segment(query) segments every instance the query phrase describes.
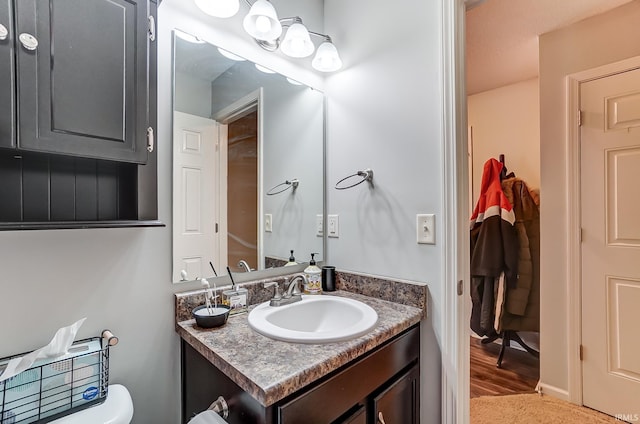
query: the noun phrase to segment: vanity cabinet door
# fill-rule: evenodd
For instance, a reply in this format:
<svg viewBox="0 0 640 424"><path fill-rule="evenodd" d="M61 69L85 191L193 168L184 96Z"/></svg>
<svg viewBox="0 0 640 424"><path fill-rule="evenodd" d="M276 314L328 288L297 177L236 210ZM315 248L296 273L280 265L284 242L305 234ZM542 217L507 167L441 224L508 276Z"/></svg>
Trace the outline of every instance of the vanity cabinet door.
<svg viewBox="0 0 640 424"><path fill-rule="evenodd" d="M15 97L15 80L14 57L14 35L12 14L12 0L0 0L0 147L15 147L15 124L16 120Z"/></svg>
<svg viewBox="0 0 640 424"><path fill-rule="evenodd" d="M18 145L19 149L126 162L144 163L147 159L147 140L149 88L148 54L149 50L148 23L149 7L148 0L14 0L17 40L15 45L17 62L19 138Z"/></svg>
<svg viewBox="0 0 640 424"><path fill-rule="evenodd" d="M395 423L410 424L419 423L419 367L416 365L406 373L393 382L390 386L386 388L380 393L373 398L371 411L375 424L391 424Z"/></svg>

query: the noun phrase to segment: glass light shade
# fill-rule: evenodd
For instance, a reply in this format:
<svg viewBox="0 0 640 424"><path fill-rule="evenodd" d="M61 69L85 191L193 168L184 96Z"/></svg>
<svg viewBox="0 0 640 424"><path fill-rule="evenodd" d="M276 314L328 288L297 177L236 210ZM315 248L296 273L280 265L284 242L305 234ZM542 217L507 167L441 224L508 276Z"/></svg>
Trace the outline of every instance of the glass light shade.
<svg viewBox="0 0 640 424"><path fill-rule="evenodd" d="M324 72L333 72L339 70L342 66L342 62L338 54L336 47L329 41L324 41L318 48L315 56L312 62L312 66L317 70Z"/></svg>
<svg viewBox="0 0 640 424"><path fill-rule="evenodd" d="M315 49L315 47L311 40L307 29L303 24L295 23L289 27L280 48L284 54L291 57L300 58L307 57L312 54Z"/></svg>
<svg viewBox="0 0 640 424"><path fill-rule="evenodd" d="M195 4L205 13L212 16L222 18L228 18L234 16L238 12L239 8L239 0L195 0Z"/></svg>
<svg viewBox="0 0 640 424"><path fill-rule="evenodd" d="M257 0L252 6L249 12L245 17L243 21L243 27L247 33L257 40L270 41L276 40L282 34L282 27L279 21L274 7L268 0Z"/></svg>

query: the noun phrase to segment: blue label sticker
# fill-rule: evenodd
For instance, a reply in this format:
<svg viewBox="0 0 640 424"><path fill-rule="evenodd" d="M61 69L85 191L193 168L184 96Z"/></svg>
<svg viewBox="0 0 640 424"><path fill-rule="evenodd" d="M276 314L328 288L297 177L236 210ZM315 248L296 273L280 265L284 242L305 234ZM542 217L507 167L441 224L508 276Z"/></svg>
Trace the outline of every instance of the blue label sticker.
<svg viewBox="0 0 640 424"><path fill-rule="evenodd" d="M97 396L99 392L98 388L92 386L88 388L83 392L82 396L84 400L91 400Z"/></svg>

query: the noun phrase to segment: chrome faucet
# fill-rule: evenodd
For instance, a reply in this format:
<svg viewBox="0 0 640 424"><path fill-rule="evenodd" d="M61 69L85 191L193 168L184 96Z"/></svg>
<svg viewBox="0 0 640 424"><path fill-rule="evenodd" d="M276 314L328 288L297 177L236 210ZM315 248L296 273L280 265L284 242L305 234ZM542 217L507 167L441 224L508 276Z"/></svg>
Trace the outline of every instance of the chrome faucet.
<svg viewBox="0 0 640 424"><path fill-rule="evenodd" d="M274 296L270 301L270 306L275 306L273 307L281 306L297 302L302 300L302 292L298 280L301 279L306 284L308 280L305 274L301 273L292 275L287 288L287 279L285 279L285 286L287 289L285 293L281 294L279 286L277 282L269 282L264 284L264 288L275 286Z"/></svg>
<svg viewBox="0 0 640 424"><path fill-rule="evenodd" d="M237 263L237 267L238 267L242 269L246 272L251 272L252 270L248 264L245 260L241 260Z"/></svg>

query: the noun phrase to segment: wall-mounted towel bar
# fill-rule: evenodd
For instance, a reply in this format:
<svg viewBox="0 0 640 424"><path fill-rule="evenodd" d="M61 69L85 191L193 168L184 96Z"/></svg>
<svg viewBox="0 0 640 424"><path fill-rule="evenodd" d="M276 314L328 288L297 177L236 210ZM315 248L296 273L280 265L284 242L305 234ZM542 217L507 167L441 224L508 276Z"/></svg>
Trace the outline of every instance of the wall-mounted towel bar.
<svg viewBox="0 0 640 424"><path fill-rule="evenodd" d="M297 179L294 179L290 180L285 180L285 182L279 184L271 188L266 194L270 196L273 195L281 193L291 188L295 191L299 184L299 180Z"/></svg>
<svg viewBox="0 0 640 424"><path fill-rule="evenodd" d="M356 173L348 176L338 181L335 186L335 189L339 190L343 190L351 188L361 184L366 181L373 185L373 170L369 168L363 171L359 171ZM350 185L340 186L340 184L354 177L360 177L361 179L354 183Z"/></svg>

